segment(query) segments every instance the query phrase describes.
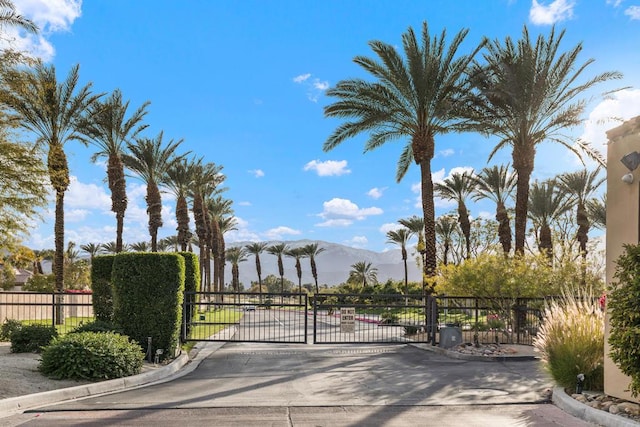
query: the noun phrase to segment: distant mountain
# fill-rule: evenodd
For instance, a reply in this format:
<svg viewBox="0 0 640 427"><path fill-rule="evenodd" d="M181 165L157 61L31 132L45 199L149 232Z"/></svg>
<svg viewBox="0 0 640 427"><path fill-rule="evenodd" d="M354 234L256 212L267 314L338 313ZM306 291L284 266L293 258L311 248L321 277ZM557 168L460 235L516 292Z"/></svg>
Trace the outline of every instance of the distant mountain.
<svg viewBox="0 0 640 427"><path fill-rule="evenodd" d="M316 242L325 250L316 257L319 285L326 284L332 287L346 282L352 265L358 262L371 262L372 266L378 269L377 276L379 282L384 282L390 279L397 281L404 281L404 268L400 248L383 252L376 252L363 249L359 249L339 244L313 240L300 240L296 241L271 241L267 242L269 246L274 244L285 243L292 249ZM241 283L248 289L252 281L257 281L257 276L254 255L249 255L247 261L240 263L239 267ZM262 279L271 274L279 277L277 257L265 251L260 256ZM408 254L407 264L409 281L416 282L421 282L421 271L417 265L411 248L407 248ZM285 269L285 278L297 284L297 274L295 268L295 259L288 257L282 257ZM301 262L303 272L302 277L302 283L313 283L313 277L311 273L309 259L305 258ZM225 269L225 281L229 282L231 275L231 265L227 262ZM253 242L236 242L227 244L227 248L247 245Z"/></svg>

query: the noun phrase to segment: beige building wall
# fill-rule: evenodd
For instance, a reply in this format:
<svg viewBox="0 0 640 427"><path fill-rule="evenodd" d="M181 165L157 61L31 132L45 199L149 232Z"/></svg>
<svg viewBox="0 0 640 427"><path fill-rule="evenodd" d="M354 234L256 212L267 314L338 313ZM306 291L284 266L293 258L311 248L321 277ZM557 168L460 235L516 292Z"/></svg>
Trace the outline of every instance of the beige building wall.
<svg viewBox="0 0 640 427"><path fill-rule="evenodd" d="M640 151L640 115L625 122L621 125L607 132L609 142L607 150L607 177L606 276L607 284L612 282L616 267L615 261L622 253L624 244L639 244L640 220L640 167L633 171L634 181L630 184L622 181L622 177L630 171L619 160L625 155L634 151ZM605 380L605 393L612 396L636 401L627 390L631 380L624 375L608 356L609 352L608 338L609 334L609 323L607 315L605 322L605 364L604 368Z"/></svg>

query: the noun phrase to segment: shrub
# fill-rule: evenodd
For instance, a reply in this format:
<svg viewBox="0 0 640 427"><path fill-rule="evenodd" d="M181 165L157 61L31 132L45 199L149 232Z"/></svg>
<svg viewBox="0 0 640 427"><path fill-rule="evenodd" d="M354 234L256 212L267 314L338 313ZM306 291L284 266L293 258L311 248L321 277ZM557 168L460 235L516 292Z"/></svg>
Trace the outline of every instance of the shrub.
<svg viewBox="0 0 640 427"><path fill-rule="evenodd" d="M79 325L69 333L94 332L116 332L121 333L112 323L99 320L94 321Z"/></svg>
<svg viewBox="0 0 640 427"><path fill-rule="evenodd" d="M187 320L186 325L186 336L189 336L191 329L191 321L192 321L196 311L197 296L195 293L199 291L201 278L198 257L194 253L188 252L180 252L179 254L185 259L185 279L184 290L188 300L186 306L189 312L184 314L184 318Z"/></svg>
<svg viewBox="0 0 640 427"><path fill-rule="evenodd" d="M103 380L123 377L139 373L142 366L144 355L140 346L130 341L128 337L111 332L82 332L67 335L53 340L42 352L40 364L38 368L43 374L55 379L98 380Z"/></svg>
<svg viewBox="0 0 640 427"><path fill-rule="evenodd" d="M11 341L12 334L14 333L22 328L23 325L20 321L12 319L6 319L0 328L0 341Z"/></svg>
<svg viewBox="0 0 640 427"><path fill-rule="evenodd" d="M55 291L55 274L42 275L44 274L37 274L28 279L27 283L23 287L22 291L37 292L45 292L50 293Z"/></svg>
<svg viewBox="0 0 640 427"><path fill-rule="evenodd" d="M385 311L380 315L381 321L380 323L385 324L396 324L399 322L399 318L398 314L395 313L390 311Z"/></svg>
<svg viewBox="0 0 640 427"><path fill-rule="evenodd" d="M610 328L609 343L611 348L610 357L620 368L623 373L631 378L629 389L634 397L640 393L640 264L640 245L625 245L623 254L618 258L614 281L611 285L607 296L606 305L609 311Z"/></svg>
<svg viewBox="0 0 640 427"><path fill-rule="evenodd" d="M94 257L91 266L91 287L93 292L92 301L94 311L96 319L106 322L111 322L113 317L113 303L111 277L113 263L115 255L102 255Z"/></svg>
<svg viewBox="0 0 640 427"><path fill-rule="evenodd" d="M576 388L577 374L585 374L584 389L596 391L602 391L604 387L604 375L603 371L604 355L604 313L600 308L597 298L593 298L588 292L576 295L565 291L562 296L550 301L544 311L544 319L533 344L539 351L544 365L555 381L561 386L568 389Z"/></svg>
<svg viewBox="0 0 640 427"><path fill-rule="evenodd" d="M40 352L42 347L46 346L50 343L52 339L58 336L58 334L55 328L51 326L41 325L27 325L13 332L11 336L11 352L17 353L32 352Z"/></svg>

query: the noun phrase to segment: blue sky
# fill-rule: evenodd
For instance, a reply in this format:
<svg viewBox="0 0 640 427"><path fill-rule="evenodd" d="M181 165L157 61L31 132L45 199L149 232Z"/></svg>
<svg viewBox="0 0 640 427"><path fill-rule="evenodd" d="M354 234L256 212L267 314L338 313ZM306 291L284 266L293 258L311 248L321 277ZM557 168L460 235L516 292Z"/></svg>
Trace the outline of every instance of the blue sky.
<svg viewBox="0 0 640 427"><path fill-rule="evenodd" d="M425 20L434 34L446 28L449 38L463 28L470 29L462 51L467 52L485 36L493 39L518 38L525 24L533 35L547 34L553 24L566 31L564 51L582 41L584 49L580 62L595 58L586 75L612 70L623 72L624 80L600 86L599 90L630 87L604 101L594 93L585 113L586 125L569 131L576 138L584 138L605 152L606 131L620 123L601 120L613 116L623 120L640 115L640 0L565 0L547 1L513 0L333 1L239 1L195 0L180 2L164 0L15 0L16 8L44 29L40 37L13 34L13 46L27 49L55 65L62 79L74 64L79 64L82 83L92 82L96 92L110 92L119 87L134 108L150 100L145 136L153 137L163 130L166 138L185 139L182 148L223 167L239 229L226 235L227 242L307 239L328 241L380 252L394 246L386 244L386 231L397 227L398 219L420 214L419 170L414 164L402 182L395 183L396 164L405 141L398 141L363 155L364 135L347 141L329 153L322 152L323 142L341 121L323 118L323 107L331 102L324 91L346 77L368 77L351 60L357 55L373 56L367 42L376 39L401 47L401 36L410 26L418 30ZM95 148L72 143L66 146L73 181L65 199L66 238L79 244L115 241L115 217L110 211L110 194L104 181L106 165L89 162ZM487 158L496 141L476 134L455 134L438 137L432 168L437 182L459 168L479 168L510 161L510 151L501 152L488 165ZM128 181L129 207L126 214L124 240L128 243L149 240L143 183L134 177ZM582 167L575 157L559 147L544 143L537 154L534 178L543 179ZM53 248L53 205L24 244L35 249ZM161 237L175 234L175 200L165 193ZM493 205L470 203L472 216L493 216ZM437 199L437 215L448 213L455 207Z"/></svg>

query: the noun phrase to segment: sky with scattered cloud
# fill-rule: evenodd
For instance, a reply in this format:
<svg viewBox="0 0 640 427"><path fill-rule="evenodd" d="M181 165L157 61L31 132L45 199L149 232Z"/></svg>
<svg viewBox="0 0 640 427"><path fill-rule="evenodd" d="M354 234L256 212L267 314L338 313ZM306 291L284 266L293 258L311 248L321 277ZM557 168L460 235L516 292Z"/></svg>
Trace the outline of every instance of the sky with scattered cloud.
<svg viewBox="0 0 640 427"><path fill-rule="evenodd" d="M480 2L431 1L426 3L384 0L363 6L362 2L330 0L319 2L210 2L202 0L180 3L165 0L147 1L14 0L19 13L33 20L41 30L37 36L9 29L0 36L0 48L22 49L54 65L61 79L75 63L80 65L81 84L92 82L94 91L109 93L118 87L134 108L150 100L145 136L155 136L162 129L168 138L184 139L181 149L224 167L226 197L232 200L237 226L226 235L227 241L324 240L377 251L389 249L385 233L399 227L397 220L421 214L419 169L414 164L401 182L395 180L398 158L408 140L396 140L363 154L367 134L348 139L329 152L322 151L325 140L345 120L324 118L323 108L334 101L325 92L342 79L371 77L353 62L356 56L374 57L368 42L377 39L401 49L401 36L410 26L418 31L425 20L434 34L446 28L449 39L463 27L470 30L461 50L468 51L483 38L518 40L525 24L532 36L549 33L553 26L566 31L562 45L565 51L582 42L581 63L593 58L585 76L615 70L625 74L621 81L607 83L588 95L583 125L566 131L571 137L589 142L606 155L606 131L640 114L640 50L640 0L488 0ZM105 164L89 162L96 148L73 143L66 145L72 179L65 201L67 239L80 244L115 240L115 220L105 179ZM432 162L433 182L439 182L457 171L467 171L512 161L509 150L499 151L489 163L488 158L497 140L476 133L436 135L436 151ZM129 204L125 220L125 241L131 243L148 240L144 183L130 176L127 187ZM543 179L581 167L579 160L558 145L543 143L538 149L534 179ZM53 248L53 205L24 242L35 249ZM162 237L175 234L175 197L164 191ZM491 204L470 202L471 216L492 216ZM455 211L455 203L436 198L437 215ZM600 93L625 87L603 98Z"/></svg>

